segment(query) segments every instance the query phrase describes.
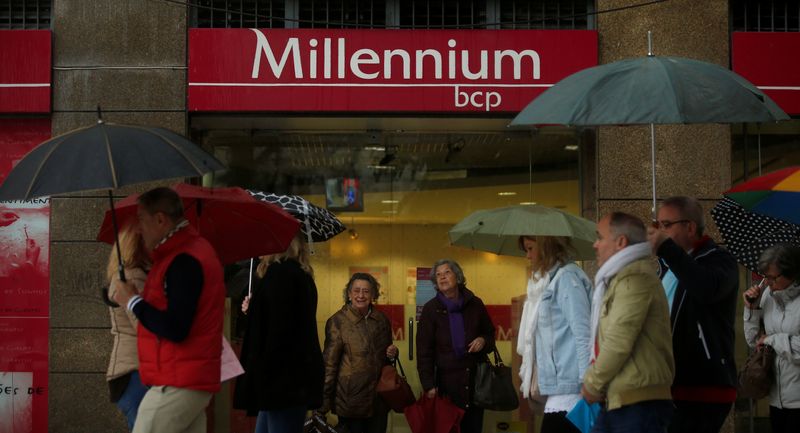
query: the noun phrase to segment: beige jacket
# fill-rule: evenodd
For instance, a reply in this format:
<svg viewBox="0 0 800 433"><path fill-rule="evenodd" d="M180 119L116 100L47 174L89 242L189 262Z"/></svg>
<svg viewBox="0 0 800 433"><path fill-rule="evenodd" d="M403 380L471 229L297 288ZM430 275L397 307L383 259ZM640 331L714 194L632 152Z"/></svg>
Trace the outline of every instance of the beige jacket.
<svg viewBox="0 0 800 433"><path fill-rule="evenodd" d="M137 327L138 321L133 313L127 310L124 305L117 308L110 308L111 332L114 337L113 347L106 376L107 380L115 379L138 369L137 334ZM126 279L134 285L139 293L143 290L147 274L141 268L125 269ZM109 297L112 297L121 283L116 274L112 279L109 290Z"/></svg>
<svg viewBox="0 0 800 433"><path fill-rule="evenodd" d="M673 357L668 303L662 286L654 270L654 263L649 259L640 259L629 264L611 279L601 304L597 338L598 354L594 363L587 369L584 379L584 384L589 392L596 395L606 395L608 410L648 400L670 400L675 368Z"/></svg>

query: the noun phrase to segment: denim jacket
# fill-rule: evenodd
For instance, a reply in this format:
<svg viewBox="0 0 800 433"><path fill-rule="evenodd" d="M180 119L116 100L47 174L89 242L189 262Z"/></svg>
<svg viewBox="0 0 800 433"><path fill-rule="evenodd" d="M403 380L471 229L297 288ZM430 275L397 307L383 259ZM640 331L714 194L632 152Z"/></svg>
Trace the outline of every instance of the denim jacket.
<svg viewBox="0 0 800 433"><path fill-rule="evenodd" d="M590 328L592 284L582 269L572 262L558 268L553 268L550 272L551 280L541 297L535 335L538 387L542 395L576 394L580 392L583 377L590 360Z"/></svg>

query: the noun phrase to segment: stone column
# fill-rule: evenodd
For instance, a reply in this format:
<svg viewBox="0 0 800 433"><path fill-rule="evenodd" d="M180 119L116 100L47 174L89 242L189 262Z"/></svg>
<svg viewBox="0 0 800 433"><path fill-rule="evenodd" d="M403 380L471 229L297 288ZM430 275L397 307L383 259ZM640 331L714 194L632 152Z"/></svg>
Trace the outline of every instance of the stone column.
<svg viewBox="0 0 800 433"><path fill-rule="evenodd" d="M657 55L686 57L714 63L727 68L730 62L728 0L672 0L667 2L601 14L597 18L600 63L604 64L627 58L647 55L647 30L653 33L653 52ZM687 195L700 199L705 209L711 236L719 239L708 212L730 185L731 133L729 125L657 125L655 129L656 145L656 185L658 200L673 195ZM650 220L652 206L650 126L598 128L596 203L600 216L614 210L625 211ZM600 11L639 4L639 0L598 0L596 8ZM733 411L722 431L734 432Z"/></svg>
<svg viewBox="0 0 800 433"><path fill-rule="evenodd" d="M96 106L101 104L104 119L111 122L162 126L183 134L187 131L185 100L186 78L186 7L166 2L131 0L107 0L103 1L61 0L53 3L53 104L52 131L54 136L78 127L92 125L96 120ZM109 400L105 374L112 345L108 308L99 299L100 288L106 285L105 269L111 247L93 240L109 202L105 190L52 198L51 216L51 284L49 430L60 432L126 432L127 428L124 419ZM117 198L132 193L132 189L113 191Z"/></svg>
<svg viewBox="0 0 800 433"><path fill-rule="evenodd" d="M699 2L691 0L672 0L672 1L598 15L599 47L600 62L604 64L627 58L647 55L647 30L653 33L653 54L692 58L729 67L729 53L728 1L724 0L711 0ZM730 183L731 134L729 125L704 125L655 125L657 195L659 199L674 195L687 195L701 199L707 213ZM598 177L596 197L600 215L613 210L624 210L650 220L652 204L650 126L598 127L597 164ZM599 11L639 4L636 0L598 0Z"/></svg>

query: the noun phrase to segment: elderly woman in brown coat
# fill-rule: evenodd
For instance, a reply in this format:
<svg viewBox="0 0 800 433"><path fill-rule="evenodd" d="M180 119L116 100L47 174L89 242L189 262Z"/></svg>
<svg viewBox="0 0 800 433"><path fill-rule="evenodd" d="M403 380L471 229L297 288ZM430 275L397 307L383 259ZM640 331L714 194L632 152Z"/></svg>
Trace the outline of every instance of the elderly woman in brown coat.
<svg viewBox="0 0 800 433"><path fill-rule="evenodd" d="M437 295L425 304L421 314L417 336L418 370L422 387L430 398L438 394L449 397L455 405L466 410L460 427L462 433L480 432L483 424L483 410L472 405L476 364L495 348L494 327L482 300L466 287L466 280L459 264L452 260L444 259L436 262L432 268L431 279L436 289Z"/></svg>
<svg viewBox="0 0 800 433"><path fill-rule="evenodd" d="M365 273L356 273L349 280L344 291L345 305L327 321L323 356L325 365L325 375L323 405L318 411L324 413L331 410L338 415L340 425L347 426L349 433L382 433L386 432L388 409L375 391L382 367L398 354L398 349L393 344L389 319L372 305L378 296L379 284L372 275Z"/></svg>

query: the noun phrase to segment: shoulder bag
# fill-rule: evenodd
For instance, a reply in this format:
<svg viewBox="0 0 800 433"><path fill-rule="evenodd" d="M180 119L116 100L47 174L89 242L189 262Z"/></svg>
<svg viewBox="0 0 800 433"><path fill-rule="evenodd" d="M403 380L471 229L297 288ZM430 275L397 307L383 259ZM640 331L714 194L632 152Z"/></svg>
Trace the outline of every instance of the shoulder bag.
<svg viewBox="0 0 800 433"><path fill-rule="evenodd" d="M376 387L377 392L391 409L399 413L403 413L404 409L414 403L416 399L412 390L406 379L404 371L400 362L398 353L398 357L393 360L391 364L386 365L382 367L381 374Z"/></svg>
<svg viewBox="0 0 800 433"><path fill-rule="evenodd" d="M487 356L484 361L478 363L476 371L474 391L474 404L479 407L486 409L500 411L509 411L517 409L519 405L518 393L513 384L511 368L504 365L496 348L494 351L494 364L492 364Z"/></svg>

